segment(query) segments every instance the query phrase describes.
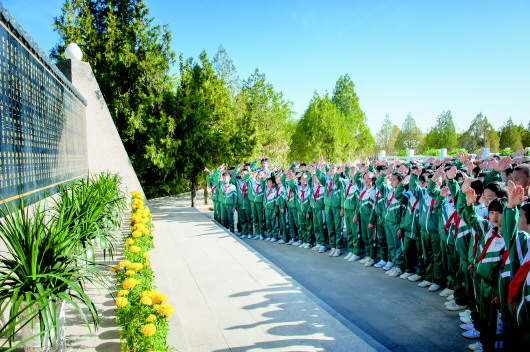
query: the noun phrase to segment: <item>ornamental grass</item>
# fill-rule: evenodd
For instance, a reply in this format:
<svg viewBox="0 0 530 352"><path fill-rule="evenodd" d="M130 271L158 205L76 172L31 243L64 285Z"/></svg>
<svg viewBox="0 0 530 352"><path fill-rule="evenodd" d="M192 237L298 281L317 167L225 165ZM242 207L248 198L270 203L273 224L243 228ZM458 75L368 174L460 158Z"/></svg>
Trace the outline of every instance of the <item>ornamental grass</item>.
<svg viewBox="0 0 530 352"><path fill-rule="evenodd" d="M131 192L132 197L131 204L132 215L130 219L130 232L123 242L123 254L125 259L112 268L111 272L115 273L117 281L116 304L117 308L116 317L120 330L120 337L122 341L122 350L130 352L159 351L168 351L172 350L167 344L168 324L167 320L174 312L174 308L170 305L165 303L167 296L157 291L153 284L154 274L151 267L149 250L153 249L153 227L150 211L145 206L140 192Z"/></svg>

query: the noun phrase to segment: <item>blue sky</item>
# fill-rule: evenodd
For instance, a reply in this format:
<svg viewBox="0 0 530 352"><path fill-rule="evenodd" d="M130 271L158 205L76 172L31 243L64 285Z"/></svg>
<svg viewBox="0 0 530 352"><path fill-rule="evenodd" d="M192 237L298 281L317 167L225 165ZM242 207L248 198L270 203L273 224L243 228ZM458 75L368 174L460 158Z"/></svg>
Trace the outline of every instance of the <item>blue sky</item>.
<svg viewBox="0 0 530 352"><path fill-rule="evenodd" d="M444 110L451 109L458 130L465 130L477 113L483 112L497 129L510 117L517 123L527 125L530 120L530 25L530 1L465 1L407 1L403 0L375 1L274 1L223 1L207 0L203 1L145 0L157 24L168 24L173 35L172 48L178 54L196 58L203 49L212 58L222 44L233 60L243 80L257 67L285 98L294 102L293 110L302 115L315 91L331 93L338 76L348 73L355 84L361 107L366 114L373 135L378 131L386 114L400 127L409 111L423 131L434 125L437 116ZM3 4L47 53L59 39L52 29L53 17L59 14L63 0L2 0Z"/></svg>

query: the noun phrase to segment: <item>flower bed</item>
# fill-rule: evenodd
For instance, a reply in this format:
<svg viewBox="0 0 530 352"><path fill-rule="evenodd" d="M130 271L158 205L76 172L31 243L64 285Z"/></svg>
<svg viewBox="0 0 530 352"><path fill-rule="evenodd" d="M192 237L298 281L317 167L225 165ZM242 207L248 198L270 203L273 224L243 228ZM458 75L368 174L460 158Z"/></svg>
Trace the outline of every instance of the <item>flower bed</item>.
<svg viewBox="0 0 530 352"><path fill-rule="evenodd" d="M167 296L157 291L154 286L154 274L151 267L149 250L153 248L153 226L149 209L145 208L140 192L131 192L132 198L132 215L130 219L130 233L124 242L124 260L110 270L116 274L117 284L116 304L117 308L116 316L120 331L120 337L123 341L122 350L127 351L141 352L152 351L169 351L166 341L168 330L168 324L167 319L174 313L173 306L163 303L167 300Z"/></svg>

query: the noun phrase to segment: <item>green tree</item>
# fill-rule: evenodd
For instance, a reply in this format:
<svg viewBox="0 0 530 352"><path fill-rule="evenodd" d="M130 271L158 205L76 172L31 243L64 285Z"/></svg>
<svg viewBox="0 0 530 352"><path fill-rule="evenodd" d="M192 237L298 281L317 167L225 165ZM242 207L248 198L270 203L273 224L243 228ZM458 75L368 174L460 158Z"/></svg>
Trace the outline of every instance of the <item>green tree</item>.
<svg viewBox="0 0 530 352"><path fill-rule="evenodd" d="M328 94L321 96L315 92L304 114L297 124L296 129L292 137L291 149L289 156L291 160L298 160L307 163L318 160L320 156L324 156L326 160L332 161L340 161L345 159L348 154L349 137L350 133L343 128L344 118L343 114L331 100Z"/></svg>
<svg viewBox="0 0 530 352"><path fill-rule="evenodd" d="M61 59L66 44L76 42L84 53L84 60L89 62L98 82L115 124L146 193L152 196L167 192L174 187L174 165L179 143L174 137L177 117L174 115L172 99L176 84L174 79L169 76L169 69L175 61L175 55L170 46L171 35L167 26L153 26L153 21L143 0L65 0L59 17L54 18L54 29L60 34L60 41L52 51L52 58ZM161 191L153 182L166 189Z"/></svg>
<svg viewBox="0 0 530 352"><path fill-rule="evenodd" d="M385 150L387 155L395 155L396 151L395 146L396 141L400 131L398 126L392 123L390 119L388 114L384 118L383 124L381 128L377 133L375 138L374 149L377 154L380 150Z"/></svg>
<svg viewBox="0 0 530 352"><path fill-rule="evenodd" d="M265 75L257 69L250 77L244 81L239 99L240 103L244 104L243 116L241 129L239 133L247 133L252 139L252 143L247 143L244 147L247 156L256 156L261 153L265 153L266 156L270 158L272 162L282 164L286 162L285 158L289 149L289 140L293 125L292 120L292 102L284 99L282 92L276 92L272 84L267 82Z"/></svg>
<svg viewBox="0 0 530 352"><path fill-rule="evenodd" d="M463 148L471 152L484 147L485 143L491 152L499 152L499 137L492 125L488 122L487 117L480 112L472 121L468 129L458 137L458 148ZM486 139L483 139L485 135Z"/></svg>
<svg viewBox="0 0 530 352"><path fill-rule="evenodd" d="M410 149L415 149L419 147L424 137L422 132L417 126L415 121L411 114L409 113L406 118L400 131L396 139L395 148L399 150Z"/></svg>
<svg viewBox="0 0 530 352"><path fill-rule="evenodd" d="M525 129L523 124L518 125L517 128L521 136L521 141L524 149L530 147L530 121Z"/></svg>
<svg viewBox="0 0 530 352"><path fill-rule="evenodd" d="M177 136L181 143L179 147L179 158L177 164L177 172L187 178L191 182L192 200L192 206L194 206L197 187L202 181L203 169L208 166L235 161L233 144L234 120L231 110L230 92L226 89L224 82L218 79L206 55L203 51L199 57L200 62L194 62L191 58L185 61L181 56L180 63L180 83L177 90L175 102L175 108L179 117L177 129Z"/></svg>
<svg viewBox="0 0 530 352"><path fill-rule="evenodd" d="M517 126L513 122L511 116L505 123L502 127L500 131L500 149L510 148L515 151L522 149L523 145L521 141L521 134L520 134Z"/></svg>
<svg viewBox="0 0 530 352"><path fill-rule="evenodd" d="M231 59L222 45L221 45L212 60L212 64L214 71L219 79L224 82L225 86L229 92L233 101L235 98L240 92L241 90L241 80L237 72L236 67Z"/></svg>
<svg viewBox="0 0 530 352"><path fill-rule="evenodd" d="M353 159L361 155L365 156L372 152L374 140L368 127L365 114L361 109L359 105L359 99L354 90L355 85L347 73L343 76L340 76L336 83L331 100L342 113L344 118L343 127L349 135L345 137L350 139L347 152L348 158Z"/></svg>
<svg viewBox="0 0 530 352"><path fill-rule="evenodd" d="M449 151L457 147L458 139L451 112L452 111L448 110L442 112L437 118L436 125L429 132L425 137L423 145L423 150L430 149L440 149L445 148Z"/></svg>

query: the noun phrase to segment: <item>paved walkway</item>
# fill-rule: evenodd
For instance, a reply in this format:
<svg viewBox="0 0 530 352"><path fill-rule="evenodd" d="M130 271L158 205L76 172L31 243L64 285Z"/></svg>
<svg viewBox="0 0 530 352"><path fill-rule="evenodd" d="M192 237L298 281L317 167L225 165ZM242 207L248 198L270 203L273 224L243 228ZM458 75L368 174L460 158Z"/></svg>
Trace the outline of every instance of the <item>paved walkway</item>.
<svg viewBox="0 0 530 352"><path fill-rule="evenodd" d="M170 304L174 305L176 313L170 320L170 335L168 343L182 352L193 351L223 352L234 351L386 351L384 347L341 317L330 314L318 299L245 243L219 227L206 216L193 208L178 208L175 199L165 198L150 201L149 205L152 211L155 228L155 249L152 253L152 261L156 276L155 282L160 291L168 295Z"/></svg>

